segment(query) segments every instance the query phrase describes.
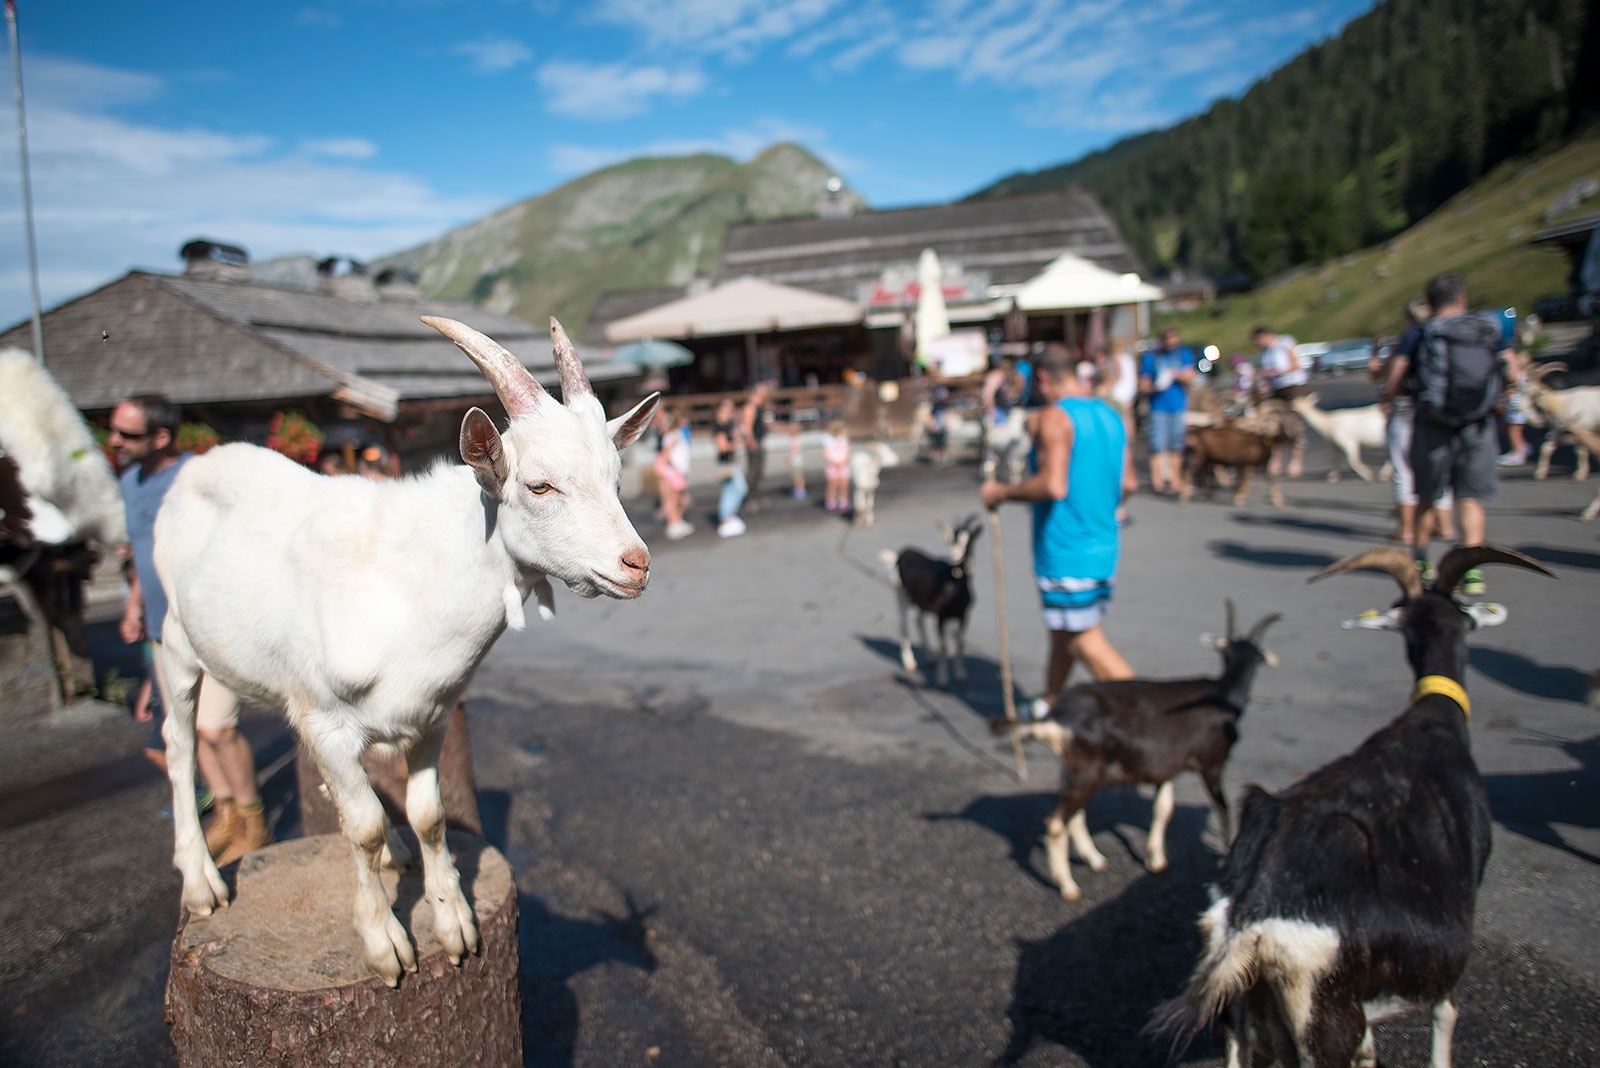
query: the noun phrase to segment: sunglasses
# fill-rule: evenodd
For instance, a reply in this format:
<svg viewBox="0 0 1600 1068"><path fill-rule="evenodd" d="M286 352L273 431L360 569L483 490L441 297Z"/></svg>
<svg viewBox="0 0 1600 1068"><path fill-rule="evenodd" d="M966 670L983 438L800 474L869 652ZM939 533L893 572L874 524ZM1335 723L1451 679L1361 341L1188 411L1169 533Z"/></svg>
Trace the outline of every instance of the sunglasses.
<svg viewBox="0 0 1600 1068"><path fill-rule="evenodd" d="M113 426L110 428L109 433L128 441L137 441L147 438L151 435L148 431L142 432L130 432Z"/></svg>

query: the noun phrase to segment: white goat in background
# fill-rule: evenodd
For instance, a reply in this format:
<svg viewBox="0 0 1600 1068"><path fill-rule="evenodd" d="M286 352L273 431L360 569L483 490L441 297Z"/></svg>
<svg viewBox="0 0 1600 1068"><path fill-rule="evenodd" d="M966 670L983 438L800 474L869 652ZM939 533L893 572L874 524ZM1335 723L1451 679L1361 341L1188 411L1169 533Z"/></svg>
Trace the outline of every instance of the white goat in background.
<svg viewBox="0 0 1600 1068"><path fill-rule="evenodd" d="M1291 402L1291 407L1314 430L1343 455L1347 463L1363 481L1374 481L1373 471L1361 461L1361 448L1387 449L1387 418L1377 404L1331 410L1318 407L1316 393L1302 395ZM1386 458L1377 475L1378 480L1387 479L1391 466ZM1339 481L1340 467L1336 461L1328 476L1330 482Z"/></svg>
<svg viewBox="0 0 1600 1068"><path fill-rule="evenodd" d="M869 442L852 450L849 461L852 495L852 526L871 528L875 521L875 497L881 482L881 473L884 468L898 465L900 459L888 444L881 442Z"/></svg>
<svg viewBox="0 0 1600 1068"><path fill-rule="evenodd" d="M117 482L104 455L76 406L43 365L28 352L14 348L0 351L0 449L14 461L31 510L30 532L36 541L59 545L89 536L110 548L127 542L123 504Z"/></svg>
<svg viewBox="0 0 1600 1068"><path fill-rule="evenodd" d="M183 905L204 916L227 901L227 890L203 843L193 792L195 700L203 673L244 697L281 708L324 776L355 857L355 920L367 965L391 986L417 965L413 946L389 906L377 873L385 838L384 814L359 761L365 746L380 742L404 751L409 769L405 812L421 844L425 892L433 907L436 937L455 963L478 946L475 921L447 847L436 768L447 717L501 631L525 627L524 600L536 591L542 616L551 616L549 576L584 597L638 598L648 583L650 556L618 501L620 453L648 424L658 398L654 394L609 423L559 322L550 321L564 404L554 401L511 353L478 332L450 319L423 317L473 359L492 384L511 420L503 436L482 409L472 408L462 422L459 445L468 468L441 463L419 477L387 482L321 477L266 449L240 443L216 449L184 466L156 519L155 565L170 599L163 647L173 703L164 726L174 795L175 864L183 877Z"/></svg>

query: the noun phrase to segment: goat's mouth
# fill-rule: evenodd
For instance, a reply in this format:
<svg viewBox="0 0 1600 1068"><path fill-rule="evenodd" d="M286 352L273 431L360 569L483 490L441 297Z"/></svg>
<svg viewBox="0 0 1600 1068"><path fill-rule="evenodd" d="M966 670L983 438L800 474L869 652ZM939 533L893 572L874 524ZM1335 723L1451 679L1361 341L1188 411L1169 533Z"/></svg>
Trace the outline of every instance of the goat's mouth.
<svg viewBox="0 0 1600 1068"><path fill-rule="evenodd" d="M611 596L626 599L638 598L645 591L648 581L648 574L645 580L637 582L625 582L611 577L597 570L591 568L590 573L598 582L602 590Z"/></svg>

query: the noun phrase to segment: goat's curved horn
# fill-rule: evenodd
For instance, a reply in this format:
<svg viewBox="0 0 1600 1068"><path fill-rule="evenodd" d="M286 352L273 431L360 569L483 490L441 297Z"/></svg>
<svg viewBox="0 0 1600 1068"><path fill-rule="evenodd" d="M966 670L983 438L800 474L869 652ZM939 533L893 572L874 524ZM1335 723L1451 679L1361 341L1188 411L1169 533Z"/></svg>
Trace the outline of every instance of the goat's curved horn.
<svg viewBox="0 0 1600 1068"><path fill-rule="evenodd" d="M1267 629L1282 618L1280 613L1272 613L1261 620L1251 629L1246 639L1249 643L1259 646Z"/></svg>
<svg viewBox="0 0 1600 1068"><path fill-rule="evenodd" d="M1475 546L1458 546L1447 552L1439 562L1433 587L1434 591L1450 596L1467 570L1485 563L1495 563L1511 565L1552 577L1557 577L1551 571L1534 559L1517 552L1492 546L1479 545Z"/></svg>
<svg viewBox="0 0 1600 1068"><path fill-rule="evenodd" d="M1568 372L1568 366L1561 362L1551 362L1547 363L1530 365L1524 372L1526 379L1540 383L1547 375L1558 372L1563 373Z"/></svg>
<svg viewBox="0 0 1600 1068"><path fill-rule="evenodd" d="M1363 569L1379 570L1390 574L1397 582L1407 598L1415 598L1423 592L1423 585L1411 555L1399 547L1387 547L1367 550L1334 563L1311 577L1307 582L1314 582L1334 574Z"/></svg>
<svg viewBox="0 0 1600 1068"><path fill-rule="evenodd" d="M1228 640L1232 640L1236 634L1236 612L1234 603L1230 597L1225 600L1226 614L1226 625L1225 636Z"/></svg>
<svg viewBox="0 0 1600 1068"><path fill-rule="evenodd" d="M558 368L562 385L563 403L570 405L576 397L593 394L593 390L572 343L558 320L551 316L550 327L554 358Z"/></svg>
<svg viewBox="0 0 1600 1068"><path fill-rule="evenodd" d="M421 321L441 333L471 358L488 380L511 419L531 412L546 392L514 355L490 338L458 321L443 317L423 316Z"/></svg>

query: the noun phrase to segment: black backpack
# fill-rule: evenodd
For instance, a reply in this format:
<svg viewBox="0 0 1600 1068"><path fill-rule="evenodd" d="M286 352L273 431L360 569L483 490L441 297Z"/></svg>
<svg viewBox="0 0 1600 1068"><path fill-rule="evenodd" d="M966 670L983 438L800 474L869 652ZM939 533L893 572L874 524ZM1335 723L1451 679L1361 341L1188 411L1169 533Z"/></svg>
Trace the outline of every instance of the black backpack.
<svg viewBox="0 0 1600 1068"><path fill-rule="evenodd" d="M1415 396L1419 415L1446 426L1461 427L1488 419L1500 401L1503 381L1499 351L1503 344L1500 328L1475 315L1464 314L1426 323L1413 365L1416 384Z"/></svg>

